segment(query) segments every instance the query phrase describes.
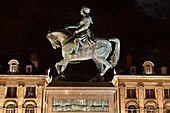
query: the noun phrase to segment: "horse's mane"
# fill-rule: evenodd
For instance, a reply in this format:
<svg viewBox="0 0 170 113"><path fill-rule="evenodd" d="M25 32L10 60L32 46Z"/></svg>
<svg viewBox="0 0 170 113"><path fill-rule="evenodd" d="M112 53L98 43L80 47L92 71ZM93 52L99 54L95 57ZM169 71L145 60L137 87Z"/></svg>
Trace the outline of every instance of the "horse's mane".
<svg viewBox="0 0 170 113"><path fill-rule="evenodd" d="M69 36L72 36L73 33L71 31L63 29L57 29L52 32L61 32Z"/></svg>

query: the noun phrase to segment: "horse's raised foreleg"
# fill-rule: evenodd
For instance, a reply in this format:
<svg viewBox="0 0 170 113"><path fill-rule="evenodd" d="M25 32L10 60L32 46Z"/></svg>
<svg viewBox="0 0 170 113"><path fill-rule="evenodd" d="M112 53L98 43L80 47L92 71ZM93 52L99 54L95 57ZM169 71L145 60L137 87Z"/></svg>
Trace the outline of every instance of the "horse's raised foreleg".
<svg viewBox="0 0 170 113"><path fill-rule="evenodd" d="M64 59L57 63L56 64L55 66L59 75L64 76L63 73L64 75L64 71L68 64L68 58L66 56ZM61 66L61 69L58 67Z"/></svg>
<svg viewBox="0 0 170 113"><path fill-rule="evenodd" d="M63 64L64 60L60 60L62 61L56 63L55 66L58 73L59 74L61 74L61 70L59 66L61 66Z"/></svg>
<svg viewBox="0 0 170 113"><path fill-rule="evenodd" d="M111 64L103 57L95 57L96 60L101 63L106 67L101 71L100 76L104 76L104 75L109 68L111 68Z"/></svg>

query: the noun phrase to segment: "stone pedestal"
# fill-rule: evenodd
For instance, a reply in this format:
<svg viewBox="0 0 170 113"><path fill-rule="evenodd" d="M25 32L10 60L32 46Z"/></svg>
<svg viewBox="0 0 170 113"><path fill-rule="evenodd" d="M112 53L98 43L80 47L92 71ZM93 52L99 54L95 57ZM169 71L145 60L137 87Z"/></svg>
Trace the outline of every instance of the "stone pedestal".
<svg viewBox="0 0 170 113"><path fill-rule="evenodd" d="M67 113L65 112L74 113L82 113L80 112L87 113L91 112L96 113L103 113L105 112L110 113L114 113L114 96L113 96L116 90L116 88L111 84L113 83L105 82L56 82L58 83L51 84L50 83L48 87L46 87L46 98L47 102L46 105L46 109L47 113Z"/></svg>

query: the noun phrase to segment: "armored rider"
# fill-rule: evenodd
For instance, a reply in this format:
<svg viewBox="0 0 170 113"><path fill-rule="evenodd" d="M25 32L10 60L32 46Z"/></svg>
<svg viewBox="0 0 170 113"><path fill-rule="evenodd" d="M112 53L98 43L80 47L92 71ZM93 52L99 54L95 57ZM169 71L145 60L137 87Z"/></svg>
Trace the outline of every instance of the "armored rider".
<svg viewBox="0 0 170 113"><path fill-rule="evenodd" d="M82 19L78 24L71 26L66 27L66 29L71 28L76 28L75 32L73 34L75 39L74 40L74 48L72 53L75 54L76 54L79 48L80 44L82 45L84 44L82 44L83 42L83 41L89 44L90 45L94 44L94 42L92 38L93 38L93 34L89 28L91 24L93 24L92 18L89 16L90 10L90 8L83 6L80 12L80 13L83 17Z"/></svg>

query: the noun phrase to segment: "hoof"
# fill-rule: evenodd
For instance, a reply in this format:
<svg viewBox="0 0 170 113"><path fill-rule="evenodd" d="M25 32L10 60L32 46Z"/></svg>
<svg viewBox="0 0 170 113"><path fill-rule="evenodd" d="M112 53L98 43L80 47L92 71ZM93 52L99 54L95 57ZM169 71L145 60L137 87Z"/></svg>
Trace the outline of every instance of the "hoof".
<svg viewBox="0 0 170 113"><path fill-rule="evenodd" d="M103 82L105 78L102 76L100 78L101 83L102 82Z"/></svg>
<svg viewBox="0 0 170 113"><path fill-rule="evenodd" d="M64 73L60 73L59 76L60 77L65 77Z"/></svg>
<svg viewBox="0 0 170 113"><path fill-rule="evenodd" d="M100 76L104 76L104 74L102 73L100 73Z"/></svg>
<svg viewBox="0 0 170 113"><path fill-rule="evenodd" d="M64 77L66 76L63 74L59 76Z"/></svg>

